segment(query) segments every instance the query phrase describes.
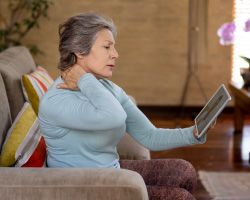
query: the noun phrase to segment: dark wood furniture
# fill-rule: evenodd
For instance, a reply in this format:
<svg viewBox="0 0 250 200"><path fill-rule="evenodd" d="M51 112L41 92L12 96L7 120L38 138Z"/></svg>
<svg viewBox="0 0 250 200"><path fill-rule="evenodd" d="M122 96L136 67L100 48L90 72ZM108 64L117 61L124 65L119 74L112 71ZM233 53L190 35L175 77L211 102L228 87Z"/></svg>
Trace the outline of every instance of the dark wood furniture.
<svg viewBox="0 0 250 200"><path fill-rule="evenodd" d="M239 84L232 82L229 83L229 88L233 96L235 101L235 105L234 122L235 133L242 133L242 131L244 123L244 115L248 113L250 113L250 92L248 89L244 88L243 89L243 84Z"/></svg>

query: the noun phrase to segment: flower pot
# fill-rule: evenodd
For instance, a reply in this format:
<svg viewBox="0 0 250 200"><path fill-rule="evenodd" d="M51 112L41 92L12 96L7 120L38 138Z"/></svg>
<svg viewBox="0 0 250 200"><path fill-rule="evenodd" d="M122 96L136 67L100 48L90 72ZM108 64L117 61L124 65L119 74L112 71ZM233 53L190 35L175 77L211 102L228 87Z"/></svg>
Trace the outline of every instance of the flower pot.
<svg viewBox="0 0 250 200"><path fill-rule="evenodd" d="M240 71L242 77L244 82L244 87L248 88L249 86L250 88L250 68L241 68Z"/></svg>

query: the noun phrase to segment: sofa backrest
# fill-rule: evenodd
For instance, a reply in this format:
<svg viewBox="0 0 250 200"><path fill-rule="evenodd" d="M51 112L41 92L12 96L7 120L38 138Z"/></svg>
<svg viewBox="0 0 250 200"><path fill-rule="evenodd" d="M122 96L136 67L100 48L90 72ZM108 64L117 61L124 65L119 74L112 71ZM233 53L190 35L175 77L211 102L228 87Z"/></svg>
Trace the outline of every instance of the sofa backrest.
<svg viewBox="0 0 250 200"><path fill-rule="evenodd" d="M27 48L19 46L21 47L12 47L0 53L0 112L0 151L1 149L7 132L15 118L23 106L25 101L21 85L21 78L23 74L32 72L36 67L35 63L32 57Z"/></svg>
<svg viewBox="0 0 250 200"><path fill-rule="evenodd" d="M0 151L2 146L8 130L11 125L11 117L9 105L6 92L5 87L1 74L0 75Z"/></svg>
<svg viewBox="0 0 250 200"><path fill-rule="evenodd" d="M13 121L21 109L25 101L21 85L21 81L20 81L23 74L29 73L35 70L36 66L34 61L29 51L26 47L18 46L20 47L12 47L0 53L0 72L2 76L4 83L8 99L12 121Z"/></svg>

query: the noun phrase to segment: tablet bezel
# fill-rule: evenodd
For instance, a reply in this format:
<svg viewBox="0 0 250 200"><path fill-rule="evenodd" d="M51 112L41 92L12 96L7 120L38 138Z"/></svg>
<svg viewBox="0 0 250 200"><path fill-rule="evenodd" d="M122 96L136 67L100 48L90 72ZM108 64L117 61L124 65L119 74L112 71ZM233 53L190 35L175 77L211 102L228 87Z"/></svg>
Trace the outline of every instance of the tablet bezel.
<svg viewBox="0 0 250 200"><path fill-rule="evenodd" d="M225 107L227 103L231 100L231 97L224 84L222 84L216 91L206 104L196 117L194 121L195 121L195 125L197 132L197 138L198 138L202 137L214 120L215 120ZM207 124L203 130L199 133L197 122L197 119L202 113L205 109L208 104L209 104L219 91L222 87L224 92L223 95L225 96L226 94L226 99L224 101L222 105L217 111L211 119Z"/></svg>

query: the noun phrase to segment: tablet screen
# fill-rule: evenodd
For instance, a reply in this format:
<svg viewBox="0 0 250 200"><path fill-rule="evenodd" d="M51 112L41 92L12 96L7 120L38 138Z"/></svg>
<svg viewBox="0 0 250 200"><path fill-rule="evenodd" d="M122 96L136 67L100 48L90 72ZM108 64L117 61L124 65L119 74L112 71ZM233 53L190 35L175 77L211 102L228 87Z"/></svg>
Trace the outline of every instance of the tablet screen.
<svg viewBox="0 0 250 200"><path fill-rule="evenodd" d="M198 133L198 138L202 136L217 117L222 111L228 102L229 100L230 102L231 98L229 94L224 85L221 85L212 97L201 111L197 116L195 119L195 122Z"/></svg>

